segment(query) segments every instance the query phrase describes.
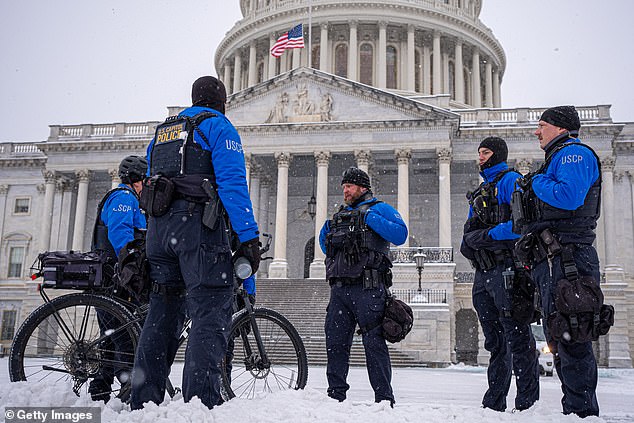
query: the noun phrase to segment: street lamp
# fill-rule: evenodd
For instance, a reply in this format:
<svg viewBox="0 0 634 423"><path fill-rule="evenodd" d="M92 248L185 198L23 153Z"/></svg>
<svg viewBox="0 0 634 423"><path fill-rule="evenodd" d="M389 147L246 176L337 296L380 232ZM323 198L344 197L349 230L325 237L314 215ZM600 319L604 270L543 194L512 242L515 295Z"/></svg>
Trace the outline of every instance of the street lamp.
<svg viewBox="0 0 634 423"><path fill-rule="evenodd" d="M422 249L419 248L417 253L414 254L414 258L416 265L416 266L418 273L418 292L421 293L422 291L421 283L422 273L424 266L426 255L422 253Z"/></svg>
<svg viewBox="0 0 634 423"><path fill-rule="evenodd" d="M314 218L316 214L316 200L314 195L312 195L308 202L307 207L308 205L308 213L311 219L315 219Z"/></svg>

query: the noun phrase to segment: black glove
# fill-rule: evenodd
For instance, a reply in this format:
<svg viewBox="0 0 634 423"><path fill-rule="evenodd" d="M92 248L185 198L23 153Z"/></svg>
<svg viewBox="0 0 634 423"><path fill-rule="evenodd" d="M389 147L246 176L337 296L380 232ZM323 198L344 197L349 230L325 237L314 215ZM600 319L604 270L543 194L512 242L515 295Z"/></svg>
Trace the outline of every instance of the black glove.
<svg viewBox="0 0 634 423"><path fill-rule="evenodd" d="M241 243L236 252L235 257L245 257L251 265L253 275L257 272L261 259L260 248L261 244L258 237L249 240Z"/></svg>
<svg viewBox="0 0 634 423"><path fill-rule="evenodd" d="M532 182L533 175L530 173L522 177L517 179L516 182L517 186L523 191L526 192L530 190Z"/></svg>
<svg viewBox="0 0 634 423"><path fill-rule="evenodd" d="M464 234L463 238L463 242L469 247L475 250L482 249L494 249L499 246L500 241L495 240L488 235L489 229L479 229L474 231Z"/></svg>

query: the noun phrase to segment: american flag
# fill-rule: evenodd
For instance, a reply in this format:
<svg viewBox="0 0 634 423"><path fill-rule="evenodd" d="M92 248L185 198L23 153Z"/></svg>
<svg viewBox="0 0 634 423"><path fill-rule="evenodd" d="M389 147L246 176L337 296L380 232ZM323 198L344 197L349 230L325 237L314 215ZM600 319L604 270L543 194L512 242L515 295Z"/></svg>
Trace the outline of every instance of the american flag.
<svg viewBox="0 0 634 423"><path fill-rule="evenodd" d="M275 57L279 57L283 54L285 49L304 48L303 28L301 23L278 38L276 42L271 49L271 55Z"/></svg>

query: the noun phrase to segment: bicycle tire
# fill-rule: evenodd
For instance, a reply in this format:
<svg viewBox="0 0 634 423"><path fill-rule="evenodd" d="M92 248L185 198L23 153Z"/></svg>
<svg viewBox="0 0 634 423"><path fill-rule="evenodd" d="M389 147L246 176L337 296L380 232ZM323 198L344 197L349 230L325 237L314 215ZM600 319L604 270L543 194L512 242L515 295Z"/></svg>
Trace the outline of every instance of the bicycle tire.
<svg viewBox="0 0 634 423"><path fill-rule="evenodd" d="M224 389L223 395L227 400L235 397L246 398L253 398L270 393L290 389L302 389L306 386L308 375L308 364L306 351L302 340L295 328L285 317L273 310L265 308L256 308L253 313L270 364L265 364L258 351L257 343L251 327L251 317L245 309L233 316L232 327L228 338L230 343L229 351L233 342L233 356L229 353L223 360L221 369L222 385ZM247 353L247 348L251 348L252 354Z"/></svg>
<svg viewBox="0 0 634 423"><path fill-rule="evenodd" d="M138 321L124 305L109 297L87 293L77 293L60 296L36 308L25 320L17 331L12 344L9 357L9 373L11 382L31 380L45 381L66 390L69 384L77 396L88 395L88 381L99 375L107 366L111 366L113 373L120 373L114 378L109 392L105 389L100 393L109 397L116 396L125 402L129 399L130 389L130 377L140 330ZM98 310L102 319L108 319L111 329L101 334L97 317Z"/></svg>

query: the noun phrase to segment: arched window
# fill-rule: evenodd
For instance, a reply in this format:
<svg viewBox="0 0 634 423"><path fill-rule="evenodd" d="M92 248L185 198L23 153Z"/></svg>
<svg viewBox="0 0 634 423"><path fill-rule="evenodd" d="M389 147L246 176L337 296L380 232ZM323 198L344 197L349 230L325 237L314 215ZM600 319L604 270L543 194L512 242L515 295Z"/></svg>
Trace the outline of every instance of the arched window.
<svg viewBox="0 0 634 423"><path fill-rule="evenodd" d="M347 45L342 43L337 45L335 49L335 74L343 77L347 77L348 48Z"/></svg>
<svg viewBox="0 0 634 423"><path fill-rule="evenodd" d="M397 51L394 46L387 46L386 51L386 87L390 89L397 89L398 73L398 68Z"/></svg>
<svg viewBox="0 0 634 423"><path fill-rule="evenodd" d="M466 69L464 69L463 72L464 77L465 97L465 103L468 104L472 104L471 97L471 81L470 72Z"/></svg>
<svg viewBox="0 0 634 423"><path fill-rule="evenodd" d="M258 83L263 82L264 78L264 64L263 62L259 62L257 66L257 81Z"/></svg>
<svg viewBox="0 0 634 423"><path fill-rule="evenodd" d="M360 47L360 77L359 81L364 84L371 85L373 84L373 70L374 66L373 53L373 46L369 43L363 43Z"/></svg>
<svg viewBox="0 0 634 423"><path fill-rule="evenodd" d="M311 64L314 69L320 69L320 47L319 45L312 47L312 53Z"/></svg>

